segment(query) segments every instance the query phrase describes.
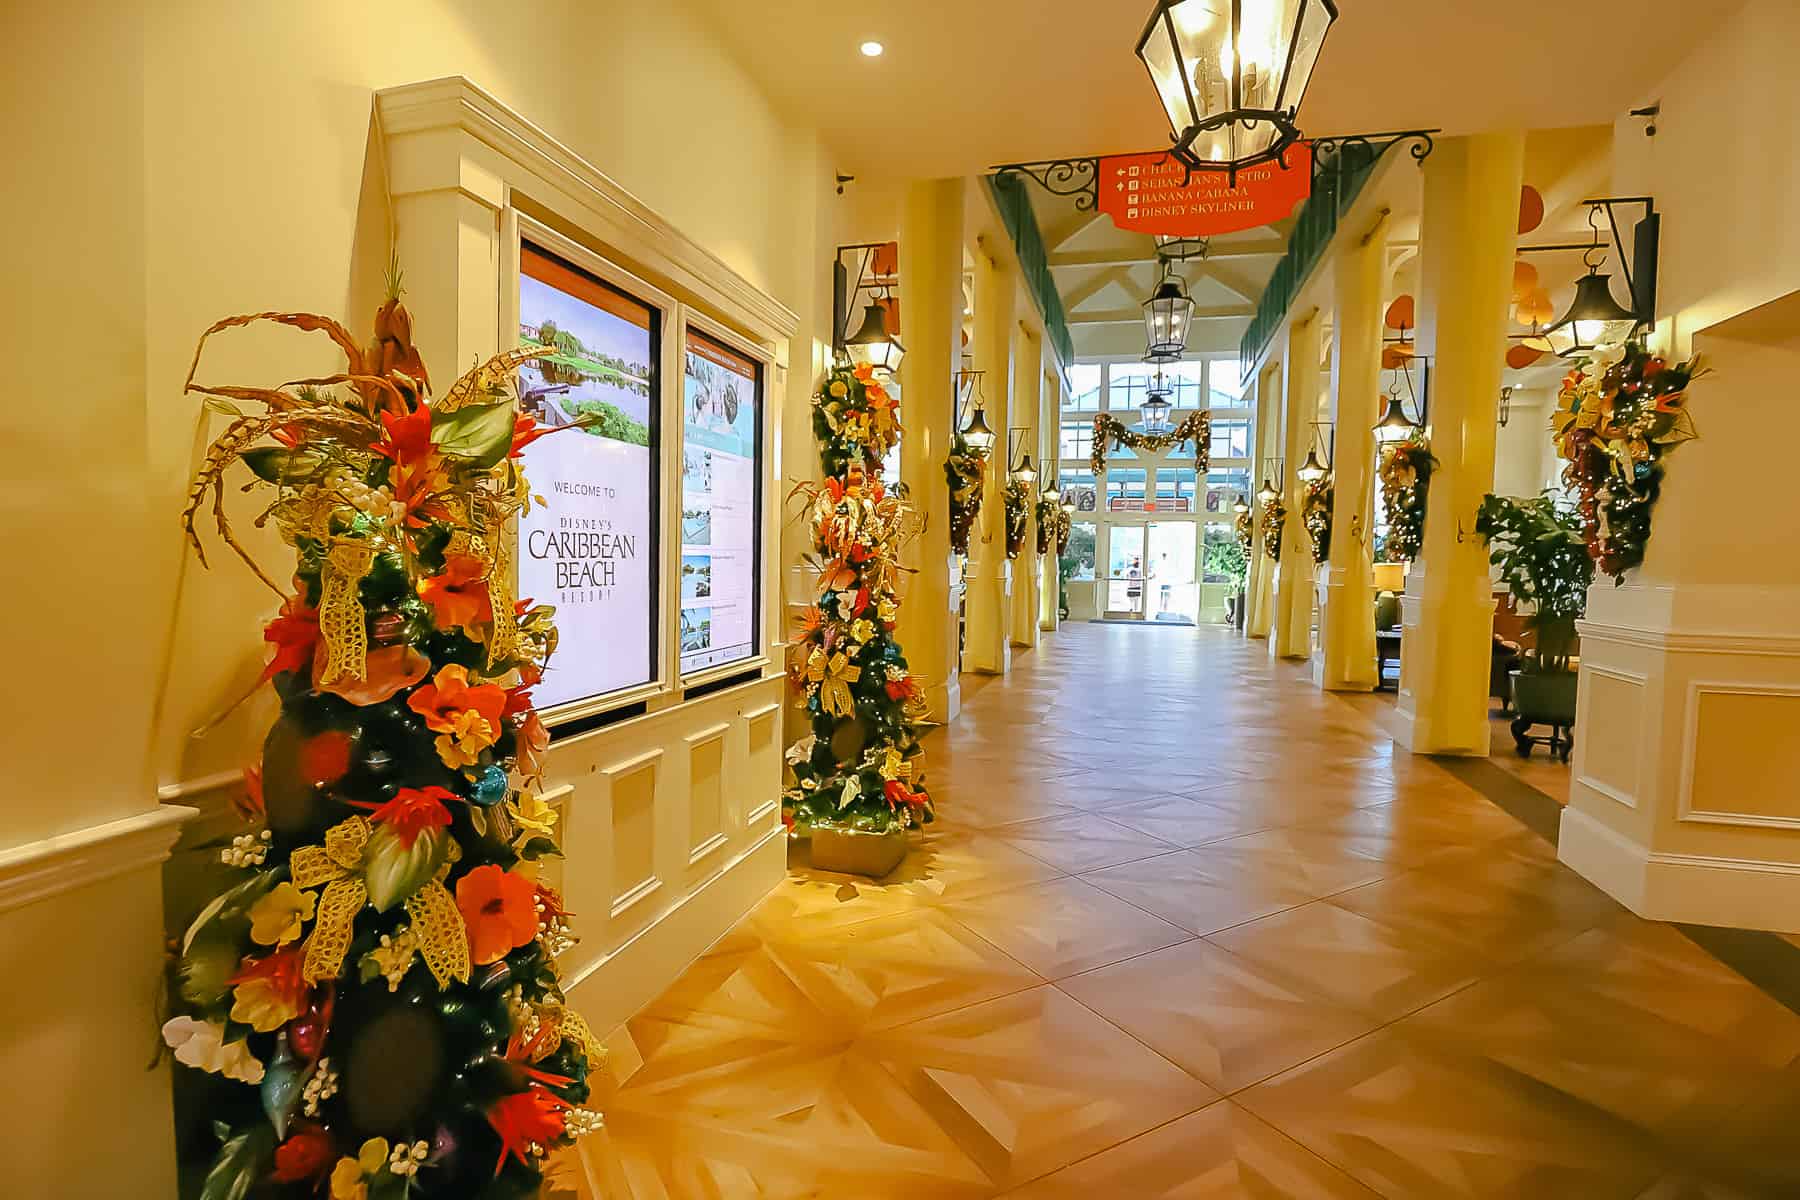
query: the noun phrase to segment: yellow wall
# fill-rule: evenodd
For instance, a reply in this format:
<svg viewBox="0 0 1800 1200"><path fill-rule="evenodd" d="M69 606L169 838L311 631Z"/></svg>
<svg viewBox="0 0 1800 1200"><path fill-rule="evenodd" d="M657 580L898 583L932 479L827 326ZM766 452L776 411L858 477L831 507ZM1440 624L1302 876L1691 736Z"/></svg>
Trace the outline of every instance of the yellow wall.
<svg viewBox="0 0 1800 1200"><path fill-rule="evenodd" d="M270 307L345 315L360 334L377 300L387 243L382 171L370 137L370 92L377 87L464 73L595 164L752 282L807 317L815 315L828 261L818 241L819 185L830 165L811 134L778 114L700 22L679 4L498 4L411 0L373 5L330 0L310 5L192 3L163 5L150 31L143 106L147 147L147 362L152 511L158 514L158 570L146 592L160 601L180 588L165 715L155 744L157 782L192 780L241 765L268 716L253 706L200 742L185 736L254 680L260 655L254 631L271 598L252 578L229 561L208 574L182 559L165 523L195 462L196 406L178 391L197 332L220 315ZM214 380L270 381L329 364L330 348L279 331L221 343L203 373ZM808 354L796 353L795 389L805 394ZM460 364L427 364L446 381ZM265 561L282 561L269 538Z"/></svg>

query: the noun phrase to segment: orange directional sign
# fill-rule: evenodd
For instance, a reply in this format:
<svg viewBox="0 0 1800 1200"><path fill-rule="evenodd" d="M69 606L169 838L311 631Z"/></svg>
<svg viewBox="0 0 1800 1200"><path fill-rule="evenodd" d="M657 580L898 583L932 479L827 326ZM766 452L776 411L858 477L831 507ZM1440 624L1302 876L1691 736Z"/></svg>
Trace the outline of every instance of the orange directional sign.
<svg viewBox="0 0 1800 1200"><path fill-rule="evenodd" d="M1195 171L1191 176L1175 158L1161 152L1103 156L1098 161L1098 207L1121 229L1140 233L1195 237L1241 231L1283 219L1311 192L1311 145L1301 141L1288 149L1286 167L1274 161L1239 170L1234 188L1223 171Z"/></svg>

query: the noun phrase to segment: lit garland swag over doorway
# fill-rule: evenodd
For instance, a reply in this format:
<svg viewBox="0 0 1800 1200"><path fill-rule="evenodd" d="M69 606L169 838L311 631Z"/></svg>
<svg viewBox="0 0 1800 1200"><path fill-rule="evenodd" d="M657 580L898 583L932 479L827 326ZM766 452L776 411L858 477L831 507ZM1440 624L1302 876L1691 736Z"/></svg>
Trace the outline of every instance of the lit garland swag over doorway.
<svg viewBox="0 0 1800 1200"><path fill-rule="evenodd" d="M922 526L916 510L880 482L881 461L900 437L896 400L865 366L834 368L814 398L814 427L826 479L799 485L793 494L804 499L816 549L811 564L818 572L818 599L803 614L788 666L811 720L812 732L786 753L793 783L784 791L784 820L796 834L812 834L814 866L826 866L821 852L845 833L901 836L933 819L932 801L924 786L918 742L926 705L894 635L899 605L900 550ZM845 864L868 875L887 873ZM904 853L903 841L888 868Z"/></svg>
<svg viewBox="0 0 1800 1200"><path fill-rule="evenodd" d="M1097 479L1106 472L1106 456L1111 447L1126 448L1141 453L1161 453L1181 444L1191 442L1194 447L1194 460L1197 474L1204 477L1210 466L1211 414L1205 410L1191 413L1169 432L1160 434L1143 433L1130 428L1110 414L1099 414L1094 418L1090 465Z"/></svg>

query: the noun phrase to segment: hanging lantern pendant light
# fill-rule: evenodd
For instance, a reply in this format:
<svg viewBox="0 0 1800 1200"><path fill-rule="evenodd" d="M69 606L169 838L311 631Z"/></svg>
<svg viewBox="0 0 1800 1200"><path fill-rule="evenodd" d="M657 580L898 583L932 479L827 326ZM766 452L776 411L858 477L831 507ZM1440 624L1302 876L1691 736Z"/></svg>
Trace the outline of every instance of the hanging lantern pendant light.
<svg viewBox="0 0 1800 1200"><path fill-rule="evenodd" d="M1296 115L1327 33L1338 15L1333 0L1158 0L1135 49L1160 97L1172 131L1172 155L1190 169L1226 170L1234 187L1237 170L1278 157L1300 137Z"/></svg>
<svg viewBox="0 0 1800 1200"><path fill-rule="evenodd" d="M867 366L876 371L892 374L896 373L906 352L898 337L887 330L886 321L888 302L885 297L871 301L867 307L861 328L844 342L845 354L853 364Z"/></svg>
<svg viewBox="0 0 1800 1200"><path fill-rule="evenodd" d="M1547 335L1565 331L1571 338L1570 344L1556 352L1563 357L1580 357L1596 349L1616 345L1628 338L1640 322L1637 314L1619 304L1612 295L1609 274L1600 274L1598 269L1606 255L1601 245L1597 208L1590 208L1588 218L1593 234L1593 245L1582 255L1589 272L1577 281L1575 295L1569 308L1559 320L1543 332Z"/></svg>
<svg viewBox="0 0 1800 1200"><path fill-rule="evenodd" d="M1145 361L1155 363L1177 361L1184 355L1194 306L1183 278L1165 261L1163 275L1157 287L1143 306L1147 340Z"/></svg>

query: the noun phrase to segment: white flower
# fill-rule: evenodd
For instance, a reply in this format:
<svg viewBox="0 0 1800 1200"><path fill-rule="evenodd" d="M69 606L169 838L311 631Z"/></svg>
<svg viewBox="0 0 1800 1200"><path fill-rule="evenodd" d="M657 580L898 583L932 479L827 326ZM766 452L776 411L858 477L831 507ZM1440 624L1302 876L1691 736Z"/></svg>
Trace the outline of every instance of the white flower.
<svg viewBox="0 0 1800 1200"><path fill-rule="evenodd" d="M838 807L840 812L858 799L861 793L859 780L854 776L849 776L844 782Z"/></svg>
<svg viewBox="0 0 1800 1200"><path fill-rule="evenodd" d="M243 1040L227 1044L224 1040L226 1030L222 1023L202 1021L186 1016L178 1016L167 1021L162 1028L163 1039L174 1051L174 1057L185 1065L253 1085L262 1083L265 1065L252 1055Z"/></svg>
<svg viewBox="0 0 1800 1200"><path fill-rule="evenodd" d="M786 761L791 765L797 765L810 760L817 742L817 735L809 735L796 742L788 748L785 754Z"/></svg>

